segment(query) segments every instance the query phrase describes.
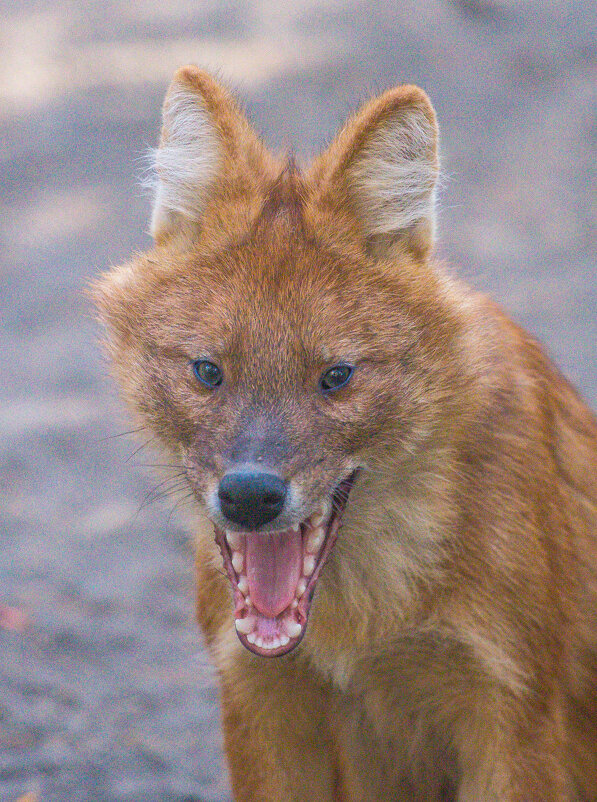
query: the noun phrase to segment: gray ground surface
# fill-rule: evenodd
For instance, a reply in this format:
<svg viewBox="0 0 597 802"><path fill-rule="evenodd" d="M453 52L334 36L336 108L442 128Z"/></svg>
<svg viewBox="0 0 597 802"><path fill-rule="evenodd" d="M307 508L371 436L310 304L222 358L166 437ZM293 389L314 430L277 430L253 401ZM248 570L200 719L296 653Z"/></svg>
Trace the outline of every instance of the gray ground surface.
<svg viewBox="0 0 597 802"><path fill-rule="evenodd" d="M28 622L5 618L0 631L0 799L13 801L28 792L37 800L228 800L219 740L217 694L192 611L191 555L188 540L166 504L140 509L152 483L138 463L151 460L146 450L133 458L134 440L112 436L129 428L100 357L96 328L82 290L93 275L147 244L148 202L137 187L143 150L157 138L160 101L171 72L189 61L220 69L238 87L255 122L270 144L308 156L324 143L358 100L395 82L415 82L428 89L442 125L445 183L441 198L441 253L478 287L491 291L515 318L537 334L594 407L597 402L597 271L590 245L594 233L594 97L591 86L595 30L592 3L551 0L442 0L365 3L337 0L222 2L15 2L0 3L0 232L2 236L0 318L3 379L0 383L0 603L22 611Z"/></svg>

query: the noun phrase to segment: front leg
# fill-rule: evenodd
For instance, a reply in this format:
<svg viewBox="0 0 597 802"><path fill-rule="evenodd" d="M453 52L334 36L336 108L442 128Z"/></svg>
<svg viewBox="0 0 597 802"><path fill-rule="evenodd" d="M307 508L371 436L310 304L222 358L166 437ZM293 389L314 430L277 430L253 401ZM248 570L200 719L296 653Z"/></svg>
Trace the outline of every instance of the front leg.
<svg viewBox="0 0 597 802"><path fill-rule="evenodd" d="M362 802L363 797L348 787L349 779L341 777L346 763L332 741L334 726L331 722L336 704L333 689L319 682L315 673L294 654L278 658L259 657L246 651L237 639L232 620L230 590L219 566L219 556L204 537L198 544L196 561L197 583L197 616L219 674L225 747L235 802Z"/></svg>
<svg viewBox="0 0 597 802"><path fill-rule="evenodd" d="M235 656L221 676L224 740L235 802L353 802L343 790L329 724L334 704L331 690L317 684L293 658L264 658L241 652L242 647L235 645Z"/></svg>

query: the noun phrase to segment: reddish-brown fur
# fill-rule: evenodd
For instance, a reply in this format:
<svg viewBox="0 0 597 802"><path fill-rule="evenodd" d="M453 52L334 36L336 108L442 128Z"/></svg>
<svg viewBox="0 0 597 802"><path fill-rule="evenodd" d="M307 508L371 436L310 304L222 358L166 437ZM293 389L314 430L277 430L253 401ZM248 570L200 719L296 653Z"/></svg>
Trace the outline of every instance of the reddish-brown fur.
<svg viewBox="0 0 597 802"><path fill-rule="evenodd" d="M216 133L218 166L199 220L172 209L154 218L155 248L107 274L95 288L116 372L133 409L162 442L173 463L184 463L189 484L196 494L197 612L221 681L225 743L235 798L244 802L399 800L478 802L595 802L597 798L597 426L593 415L533 340L484 297L446 276L432 258L432 218L424 217L403 230L377 231L363 195L360 161L376 134L415 110L419 124L435 129L433 110L421 89L399 86L364 106L324 154L305 173L268 155L226 91L195 67L178 72L171 92L196 97ZM231 592L202 502L236 452L257 447L302 489L306 514L351 461L363 466L351 495L337 542L320 579L304 641L290 654L270 660L245 651L234 632ZM317 379L327 366L347 357L359 365L349 386L330 399L317 394ZM217 394L198 386L188 365L206 353L219 361L228 381ZM421 157L430 176L437 168L435 136Z"/></svg>

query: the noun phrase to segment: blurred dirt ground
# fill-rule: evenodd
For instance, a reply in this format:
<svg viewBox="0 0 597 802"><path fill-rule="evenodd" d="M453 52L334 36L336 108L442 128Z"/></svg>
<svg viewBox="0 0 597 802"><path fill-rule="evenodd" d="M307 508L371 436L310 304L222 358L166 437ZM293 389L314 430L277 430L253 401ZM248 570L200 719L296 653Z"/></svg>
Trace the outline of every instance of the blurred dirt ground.
<svg viewBox="0 0 597 802"><path fill-rule="evenodd" d="M0 325L3 373L0 395L0 799L13 801L28 794L27 802L229 800L221 754L216 688L193 617L190 545L169 504L148 504L153 484L140 464L152 461L149 447L132 456L140 442L118 434L130 428L106 374L84 288L99 271L147 245L148 203L138 186L145 150L157 140L162 94L175 67L192 61L215 69L238 88L256 125L271 145L307 156L324 144L360 98L398 82L416 82L430 92L442 127L444 185L440 201L440 253L477 286L492 292L517 320L537 334L594 407L597 402L597 273L595 259L594 101L595 9L590 0L443 0L388 2L254 0L250 2L33 2L2 0L0 7Z"/></svg>

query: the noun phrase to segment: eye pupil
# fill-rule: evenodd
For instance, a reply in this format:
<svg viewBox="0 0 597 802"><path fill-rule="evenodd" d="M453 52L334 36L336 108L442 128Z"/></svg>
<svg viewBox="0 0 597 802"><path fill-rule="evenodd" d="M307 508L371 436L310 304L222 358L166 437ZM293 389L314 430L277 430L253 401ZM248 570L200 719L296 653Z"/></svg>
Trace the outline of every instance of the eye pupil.
<svg viewBox="0 0 597 802"><path fill-rule="evenodd" d="M346 385L352 376L353 368L348 365L336 365L326 371L322 376L320 380L320 389L325 392L329 392L340 388Z"/></svg>
<svg viewBox="0 0 597 802"><path fill-rule="evenodd" d="M223 378L222 373L219 367L213 363L207 360L198 360L193 363L193 370L195 375L199 380L200 382L209 387L214 388L220 385Z"/></svg>

